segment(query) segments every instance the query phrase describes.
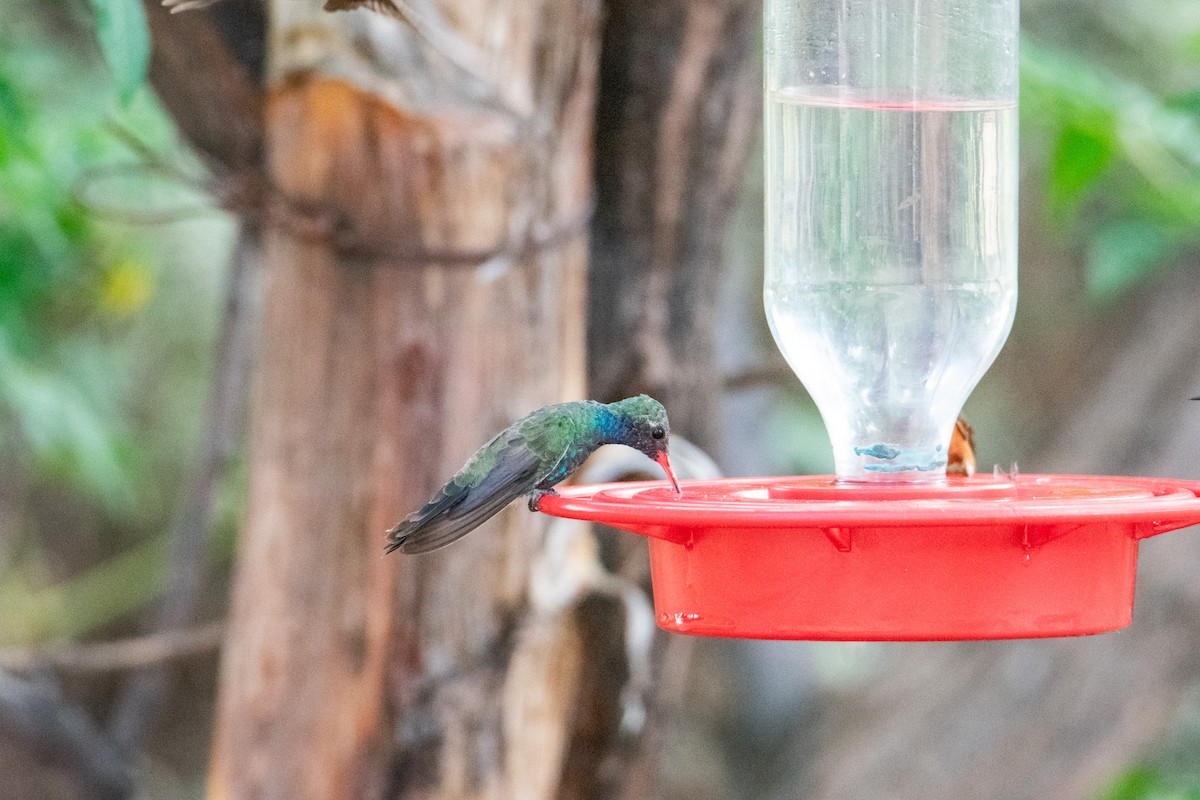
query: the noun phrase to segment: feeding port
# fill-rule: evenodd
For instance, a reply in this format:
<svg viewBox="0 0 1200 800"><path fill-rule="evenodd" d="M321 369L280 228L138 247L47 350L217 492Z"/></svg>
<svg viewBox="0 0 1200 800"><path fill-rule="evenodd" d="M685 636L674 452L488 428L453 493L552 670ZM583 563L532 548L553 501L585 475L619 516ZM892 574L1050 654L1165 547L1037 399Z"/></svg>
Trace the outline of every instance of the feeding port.
<svg viewBox="0 0 1200 800"><path fill-rule="evenodd" d="M819 407L833 447L836 476L685 482L682 498L659 484L572 487L539 503L546 513L601 521L648 537L658 623L668 630L701 635L817 639L965 639L1079 635L1118 629L1131 620L1138 540L1200 521L1200 486L1198 482L1081 476L946 477L947 453L957 414L1009 334L1017 302L1017 186L1018 0L878 0L868 3L829 3L824 0L766 0L764 12L766 251L764 305L776 343Z"/></svg>
<svg viewBox="0 0 1200 800"><path fill-rule="evenodd" d="M1119 629L1130 624L1139 540L1200 522L1200 482L1133 478L1027 475L1011 477L952 477L943 485L846 486L828 476L742 479L686 483L682 499L661 482L571 487L541 501L541 510L557 515L598 521L649 537L655 608L660 628L695 635L788 639L887 640L983 639L1080 635Z"/></svg>

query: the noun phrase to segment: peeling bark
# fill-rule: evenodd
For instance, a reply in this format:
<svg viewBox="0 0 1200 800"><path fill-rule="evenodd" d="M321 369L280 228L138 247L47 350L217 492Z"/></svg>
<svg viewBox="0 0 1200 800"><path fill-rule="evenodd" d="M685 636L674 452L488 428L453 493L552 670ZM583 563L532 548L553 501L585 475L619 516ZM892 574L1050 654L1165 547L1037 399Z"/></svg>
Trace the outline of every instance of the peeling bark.
<svg viewBox="0 0 1200 800"><path fill-rule="evenodd" d="M492 432L532 408L583 393L583 234L528 253L507 245L582 215L590 193L590 134L596 47L595 8L587 2L493 3L464 0L439 4L440 20L482 57L487 72L463 76L402 24L367 12L327 15L316 5L277 0L271 7L272 76L266 123L270 180L291 203L320 209L367 257L277 227L268 231L263 336L252 415L250 499L237 567L209 784L211 798L553 797L578 686L579 634L569 615L530 616L526 599L530 563L540 547L542 520L515 506L448 551L412 558L383 556L384 530L423 500ZM496 252L498 257L478 268L387 259L388 251L412 250Z"/></svg>

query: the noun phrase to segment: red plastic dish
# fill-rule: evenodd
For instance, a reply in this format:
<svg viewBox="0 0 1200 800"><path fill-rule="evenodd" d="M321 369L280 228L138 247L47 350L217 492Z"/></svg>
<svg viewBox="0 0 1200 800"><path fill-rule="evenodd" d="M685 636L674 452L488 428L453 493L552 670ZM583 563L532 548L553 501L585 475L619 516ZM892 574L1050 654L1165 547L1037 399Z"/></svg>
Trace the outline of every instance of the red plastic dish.
<svg viewBox="0 0 1200 800"><path fill-rule="evenodd" d="M934 640L1042 637L1090 634L1124 628L1131 620L1139 539L1200 522L1200 481L1116 477L1025 475L1013 478L953 478L938 486L844 486L829 477L740 479L685 483L678 499L664 481L560 488L560 496L543 496L539 508L548 514L596 521L649 537L655 606L659 627L686 634L751 638L831 640Z"/></svg>

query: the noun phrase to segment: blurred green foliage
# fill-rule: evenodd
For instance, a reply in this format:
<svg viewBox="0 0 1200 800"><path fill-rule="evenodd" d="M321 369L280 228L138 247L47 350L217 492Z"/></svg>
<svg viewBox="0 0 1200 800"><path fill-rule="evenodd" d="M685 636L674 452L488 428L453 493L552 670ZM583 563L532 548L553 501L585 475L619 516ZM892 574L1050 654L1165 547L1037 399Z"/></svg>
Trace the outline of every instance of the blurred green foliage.
<svg viewBox="0 0 1200 800"><path fill-rule="evenodd" d="M143 82L150 48L140 0L6 0L0 30L0 525L0 644L88 636L145 607L159 593L165 536L180 503L194 459L210 369L210 353L221 292L222 249L212 242L231 238L229 222L198 221L175 227L137 228L100 217L86 198L133 210L143 198L176 203L179 192L128 172L123 181L97 181L98 169L137 161L112 126L136 131L141 142L175 162L191 163ZM1034 201L1023 204L1085 255L1088 295L1079 302L1105 301L1196 251L1200 238L1200 17L1196 0L1025 0L1022 58L1023 192ZM789 385L788 399L766 426L760 447L782 453L788 472L829 472L831 465L823 427L813 405ZM1122 775L1099 800L1200 800L1200 782L1169 766L1137 766ZM220 493L220 548L231 551L245 477L239 473ZM761 249L761 219L749 238ZM833 663L828 669L846 675L851 667Z"/></svg>
<svg viewBox="0 0 1200 800"><path fill-rule="evenodd" d="M1159 9L1139 6L1135 17L1104 2L1077 8L1079 24L1066 37L1037 17L1027 22L1021 51L1022 134L1027 186L1044 194L1044 214L1086 253L1088 295L1097 300L1106 301L1200 246L1200 91L1200 19L1181 4L1158 2ZM1138 30L1136 24L1157 11L1175 22L1171 27ZM1168 55L1173 68L1139 76L1146 55L1156 59ZM1144 57L1132 57L1125 38L1138 33L1149 38L1136 43ZM1042 27L1048 37L1064 39L1058 46L1044 44Z"/></svg>
<svg viewBox="0 0 1200 800"><path fill-rule="evenodd" d="M1180 779L1153 767L1145 765L1139 765L1130 769L1117 778L1109 788L1098 796L1098 800L1200 800L1200 783Z"/></svg>
<svg viewBox="0 0 1200 800"><path fill-rule="evenodd" d="M141 157L117 131L135 131L140 146L194 167L176 140L172 125L143 84L149 44L139 0L91 0L91 4L46 6L16 0L0 30L0 445L0 522L8 523L0 536L0 643L82 635L142 607L157 594L164 537L187 482L206 396L210 352L221 292L221 241L231 239L228 221L205 220L172 226L137 227L120 220L120 211L180 194L139 176ZM116 219L95 214L92 198L119 212Z"/></svg>
<svg viewBox="0 0 1200 800"><path fill-rule="evenodd" d="M104 58L112 75L117 92L122 101L127 103L144 82L150 53L150 39L144 10L140 0L90 0L95 20L96 33Z"/></svg>
<svg viewBox="0 0 1200 800"><path fill-rule="evenodd" d="M110 155L113 149L101 127L101 109L63 108L61 95L46 89L45 76L52 68L43 55L16 41L0 41L0 270L0 407L22 436L25 452L35 466L83 488L113 509L128 508L132 494L123 430L97 384L71 372L92 361L79 358L96 328L115 316L136 312L137 298L116 298L113 283L140 284L142 301L149 292L150 278L133 242L107 232L72 195L72 183L86 167Z"/></svg>

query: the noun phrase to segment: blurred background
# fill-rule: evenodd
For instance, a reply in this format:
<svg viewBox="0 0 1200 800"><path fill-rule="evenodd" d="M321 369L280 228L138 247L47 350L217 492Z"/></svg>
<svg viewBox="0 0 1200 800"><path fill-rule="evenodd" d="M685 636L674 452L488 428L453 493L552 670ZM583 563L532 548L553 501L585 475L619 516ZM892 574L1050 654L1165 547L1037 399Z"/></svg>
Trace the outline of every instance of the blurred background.
<svg viewBox="0 0 1200 800"><path fill-rule="evenodd" d="M244 262L236 203L212 194L212 167L188 144L145 77L150 44L147 24L124 3L9 0L0 15L0 664L0 797L128 796L131 767L141 795L165 798L203 797L213 729L221 642L247 489L245 399L253 368L259 283ZM1200 364L1200 2L1193 0L1024 0L1022 12L1020 304L1009 343L963 411L975 429L979 469L1200 477ZM1134 626L1124 632L1070 642L892 644L696 641L675 712L665 721L654 796L674 798L1049 797L1121 800L1200 797L1200 544L1187 532L1144 542ZM775 350L761 310L761 147L755 130L720 262L715 360L723 388L704 413L711 453L728 475L828 473L833 467L820 417ZM249 0L229 0L238 9L221 20L261 27L262 9ZM89 795L61 765L83 759Z"/></svg>

